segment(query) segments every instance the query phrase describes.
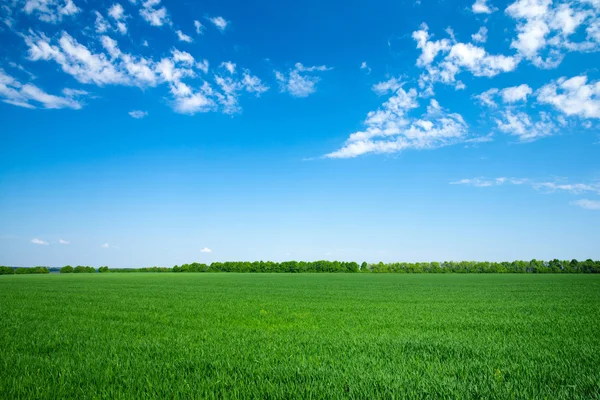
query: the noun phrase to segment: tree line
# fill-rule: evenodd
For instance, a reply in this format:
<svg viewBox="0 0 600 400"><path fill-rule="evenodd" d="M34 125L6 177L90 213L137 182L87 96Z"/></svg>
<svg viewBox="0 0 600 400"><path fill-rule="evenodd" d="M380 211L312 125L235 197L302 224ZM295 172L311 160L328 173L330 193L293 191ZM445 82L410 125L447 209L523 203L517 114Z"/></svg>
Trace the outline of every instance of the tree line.
<svg viewBox="0 0 600 400"><path fill-rule="evenodd" d="M177 265L171 268L167 267L126 268L110 269L106 266L102 266L97 269L89 266L79 266L73 267L68 265L60 268L60 273L96 273L175 272L227 272L250 273L398 273L600 273L600 262L589 259L584 261L572 260L560 260L542 261L534 259L530 261L492 262L467 261L425 262L408 263L404 262L390 263L363 263L336 261L291 261L279 262L265 261L243 262L214 262L210 264L196 263ZM0 275L7 274L49 274L49 269L45 267L21 268L0 267Z"/></svg>

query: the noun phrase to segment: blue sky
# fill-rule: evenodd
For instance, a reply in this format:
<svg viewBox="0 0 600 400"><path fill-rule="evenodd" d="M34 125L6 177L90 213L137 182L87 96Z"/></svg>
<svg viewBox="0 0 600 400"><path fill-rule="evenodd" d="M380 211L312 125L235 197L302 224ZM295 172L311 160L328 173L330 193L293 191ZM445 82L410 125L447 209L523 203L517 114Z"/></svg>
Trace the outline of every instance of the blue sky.
<svg viewBox="0 0 600 400"><path fill-rule="evenodd" d="M444 1L329 1L279 2L210 1L192 2L150 1L4 0L0 4L0 149L0 265L108 265L112 267L170 266L193 261L316 259L372 261L486 260L600 258L600 1L563 2L538 0L456 2Z"/></svg>

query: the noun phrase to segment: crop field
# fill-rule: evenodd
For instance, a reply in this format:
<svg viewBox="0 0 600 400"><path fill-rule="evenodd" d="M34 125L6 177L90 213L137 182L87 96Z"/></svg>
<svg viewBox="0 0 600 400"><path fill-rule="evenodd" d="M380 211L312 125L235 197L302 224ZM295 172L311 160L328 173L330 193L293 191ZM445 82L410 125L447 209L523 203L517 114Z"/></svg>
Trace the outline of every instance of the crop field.
<svg viewBox="0 0 600 400"><path fill-rule="evenodd" d="M140 273L136 274L86 274L16 275L0 277L0 398L125 398L472 398L600 398L600 276L595 275L323 274L162 274Z"/></svg>

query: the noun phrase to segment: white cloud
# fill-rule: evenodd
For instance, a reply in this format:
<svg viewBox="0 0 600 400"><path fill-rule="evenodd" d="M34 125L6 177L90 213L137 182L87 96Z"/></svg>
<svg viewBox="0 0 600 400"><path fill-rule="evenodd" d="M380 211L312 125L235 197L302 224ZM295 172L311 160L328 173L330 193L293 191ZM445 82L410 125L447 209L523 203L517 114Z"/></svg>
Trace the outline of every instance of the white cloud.
<svg viewBox="0 0 600 400"><path fill-rule="evenodd" d="M492 88L478 95L473 96L483 105L494 108L498 106L496 102L494 101L494 97L499 93L499 89L495 88Z"/></svg>
<svg viewBox="0 0 600 400"><path fill-rule="evenodd" d="M185 34L180 30L177 30L176 33L178 37L178 40L181 41L190 43L194 40L191 37Z"/></svg>
<svg viewBox="0 0 600 400"><path fill-rule="evenodd" d="M583 118L600 118L600 80L587 84L588 76L582 75L568 79L563 77L544 86L536 92L537 100L541 103L552 105L567 116L577 116Z"/></svg>
<svg viewBox="0 0 600 400"><path fill-rule="evenodd" d="M45 241L38 238L35 238L31 240L31 243L41 245L48 245L49 243Z"/></svg>
<svg viewBox="0 0 600 400"><path fill-rule="evenodd" d="M527 113L520 111L513 111L509 109L500 112L500 118L495 119L498 129L505 133L519 137L519 141L528 142L533 141L543 137L553 135L558 129L548 113L542 112L539 113L539 120L533 121Z"/></svg>
<svg viewBox="0 0 600 400"><path fill-rule="evenodd" d="M517 0L506 8L505 13L516 20L517 37L511 42L511 47L517 50L519 54L529 60L536 66L540 68L556 68L562 61L565 51L596 51L600 42L594 33L598 22L598 8L589 7L591 3L582 2L560 3L553 4L552 0ZM579 27L586 25L587 38L583 41L572 42L571 37L575 34Z"/></svg>
<svg viewBox="0 0 600 400"><path fill-rule="evenodd" d="M450 30L452 40L444 39L432 41L426 24L422 24L420 30L413 32L412 37L417 43L417 48L421 49L421 54L417 61L417 66L425 68L427 73L420 75L419 86L430 94L433 92L432 85L437 82L442 82L448 84L454 84L457 89L463 89L466 85L456 79L456 75L464 71L468 71L477 77L492 77L502 73L515 70L519 62L518 58L510 56L488 54L484 48L476 46L470 43L455 42ZM442 59L436 63L439 54L443 55Z"/></svg>
<svg viewBox="0 0 600 400"><path fill-rule="evenodd" d="M217 100L221 105L224 113L231 114L239 112L238 99L240 91L245 91L249 93L253 93L257 96L267 91L269 87L263 84L259 78L253 75L245 69L240 80L239 77L215 75L215 81L221 90L221 93L215 92L214 94ZM224 66L230 75L235 74L235 64L229 63L224 63Z"/></svg>
<svg viewBox="0 0 600 400"><path fill-rule="evenodd" d="M229 114L240 112L238 100L242 92L252 93L258 96L268 90L268 86L245 68L239 72L233 62L226 62L222 65L229 75L223 76L219 73L212 75L216 87L198 76L197 70L209 74L208 60L196 61L190 53L173 48L170 55L157 60L123 52L116 41L107 35L100 36L99 40L104 52L92 51L65 32L58 38L50 39L43 35L31 32L24 39L29 48L29 58L34 61L41 60L54 61L60 65L64 71L82 83L101 85L119 85L144 87L153 87L164 83L168 86L171 99L170 103L176 112L193 115L198 112L220 111ZM306 68L310 71L322 71L323 66ZM184 82L189 80L195 83Z"/></svg>
<svg viewBox="0 0 600 400"><path fill-rule="evenodd" d="M366 129L351 134L341 149L325 155L328 158L350 158L369 153L393 153L408 149L431 149L463 141L467 135L467 125L460 114L446 112L435 99L430 100L425 112L418 117L413 117L408 114L419 107L417 91L413 88L407 91L402 87L395 78L374 86L374 90L381 94L392 91L392 95L378 110L369 112L364 122Z"/></svg>
<svg viewBox="0 0 600 400"><path fill-rule="evenodd" d="M371 69L364 60L361 64L360 69L362 70L366 70L369 75L371 73Z"/></svg>
<svg viewBox="0 0 600 400"><path fill-rule="evenodd" d="M148 114L148 112L139 110L133 110L128 113L130 116L136 119L141 119L147 116Z"/></svg>
<svg viewBox="0 0 600 400"><path fill-rule="evenodd" d="M458 181L450 182L451 185L468 185L478 187L490 187L494 185L493 181L482 178L471 178L469 179L462 179Z"/></svg>
<svg viewBox="0 0 600 400"><path fill-rule="evenodd" d="M527 96L532 93L532 89L526 84L520 84L522 85L512 87L508 87L500 91L500 94L502 98L504 103L527 102Z"/></svg>
<svg viewBox="0 0 600 400"><path fill-rule="evenodd" d="M471 8L473 13L478 14L490 14L498 9L492 6L487 4L487 0L476 0L474 4L473 4Z"/></svg>
<svg viewBox="0 0 600 400"><path fill-rule="evenodd" d="M600 210L600 201L594 200L585 199L581 199L579 200L573 201L569 204L574 205L585 209L592 210Z"/></svg>
<svg viewBox="0 0 600 400"><path fill-rule="evenodd" d="M195 30L197 34L202 34L204 29L204 27L199 20L194 20L194 24Z"/></svg>
<svg viewBox="0 0 600 400"><path fill-rule="evenodd" d="M0 98L3 102L17 106L31 109L36 108L36 103L47 109L58 109L65 108L78 109L82 108L82 103L76 99L88 93L87 92L70 89L64 89L63 96L50 95L31 83L23 84L0 69Z"/></svg>
<svg viewBox="0 0 600 400"><path fill-rule="evenodd" d="M109 244L110 243L103 243L105 244L101 245L102 248L107 249L111 247Z"/></svg>
<svg viewBox="0 0 600 400"><path fill-rule="evenodd" d="M171 23L168 14L167 10L164 6L159 8L157 8L160 4L161 0L148 0L142 3L142 9L140 10L140 14L150 25L155 26L160 26Z"/></svg>
<svg viewBox="0 0 600 400"><path fill-rule="evenodd" d="M320 80L319 76L309 75L305 72L320 72L332 69L324 65L320 66L316 66L306 67L300 63L296 63L293 69L290 69L287 75L278 71L275 71L276 80L279 82L281 92L286 92L295 97L306 97L312 94L316 91L316 85Z"/></svg>
<svg viewBox="0 0 600 400"><path fill-rule="evenodd" d="M221 63L221 66L225 68L230 74L235 74L236 64L228 61L229 62L225 62Z"/></svg>
<svg viewBox="0 0 600 400"><path fill-rule="evenodd" d="M111 6L107 14L114 19L117 25L117 30L122 34L127 34L127 26L125 22L126 17L124 11L123 7L118 3Z"/></svg>
<svg viewBox="0 0 600 400"><path fill-rule="evenodd" d="M70 242L62 239L59 239L59 244L68 245L70 244Z"/></svg>
<svg viewBox="0 0 600 400"><path fill-rule="evenodd" d="M25 39L26 43L29 47L29 59L34 61L41 60L53 60L59 64L65 72L73 76L79 81L83 83L95 83L99 85L108 84L122 84L127 83L128 79L123 73L116 68L103 53L93 53L84 46L80 44L66 32L63 32L58 42L58 45L52 45L49 39L42 35L38 36L34 35L26 36Z"/></svg>
<svg viewBox="0 0 600 400"><path fill-rule="evenodd" d="M527 185L538 191L544 193L567 192L573 194L591 193L600 194L600 183L565 183L562 181L538 181L527 178L502 177L492 178L476 177L478 178L463 179L458 181L450 182L450 184L457 185L468 185L478 187L485 187L498 186L507 184L514 185Z"/></svg>
<svg viewBox="0 0 600 400"><path fill-rule="evenodd" d="M486 27L481 27L476 33L471 35L473 41L479 43L484 43L487 41L487 37L488 31Z"/></svg>
<svg viewBox="0 0 600 400"><path fill-rule="evenodd" d="M223 17L219 16L217 17L209 18L209 20L216 28L222 32L226 29L229 24L229 21L226 21Z"/></svg>
<svg viewBox="0 0 600 400"><path fill-rule="evenodd" d="M67 0L63 1L59 0L26 0L23 11L28 14L35 14L41 21L56 24L62 21L63 17L68 16L72 16L81 11L74 3L72 0Z"/></svg>
<svg viewBox="0 0 600 400"><path fill-rule="evenodd" d="M110 28L110 24L109 23L99 12L95 11L96 18L95 23L95 27L96 33L104 33Z"/></svg>
<svg viewBox="0 0 600 400"><path fill-rule="evenodd" d="M200 252L205 253L211 253L212 251L212 250L206 247L202 249L201 248Z"/></svg>
<svg viewBox="0 0 600 400"><path fill-rule="evenodd" d="M578 183L574 184L558 182L554 181L544 182L532 183L532 186L537 190L542 190L546 192L552 193L558 191L564 191L569 192L573 194L580 194L589 192L593 193L600 194L600 184L596 183Z"/></svg>

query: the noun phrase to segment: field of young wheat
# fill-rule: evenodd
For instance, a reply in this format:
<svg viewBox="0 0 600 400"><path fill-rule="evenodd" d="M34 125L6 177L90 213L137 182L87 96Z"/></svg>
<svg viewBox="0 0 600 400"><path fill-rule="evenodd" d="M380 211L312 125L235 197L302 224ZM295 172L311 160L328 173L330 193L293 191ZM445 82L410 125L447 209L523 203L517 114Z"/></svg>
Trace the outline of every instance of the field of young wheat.
<svg viewBox="0 0 600 400"><path fill-rule="evenodd" d="M591 398L600 396L600 275L324 274L137 274L78 274L16 275L0 277L0 398L254 398L340 398Z"/></svg>

